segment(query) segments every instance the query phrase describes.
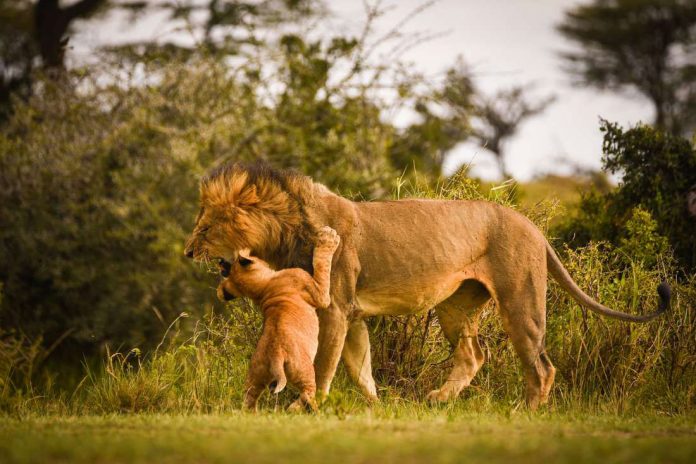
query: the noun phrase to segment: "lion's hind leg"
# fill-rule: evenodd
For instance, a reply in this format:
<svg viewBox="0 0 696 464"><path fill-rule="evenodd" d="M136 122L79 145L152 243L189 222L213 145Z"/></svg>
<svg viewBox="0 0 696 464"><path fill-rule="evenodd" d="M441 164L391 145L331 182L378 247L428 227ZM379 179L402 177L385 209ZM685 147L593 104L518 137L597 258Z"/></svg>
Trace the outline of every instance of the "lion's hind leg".
<svg viewBox="0 0 696 464"><path fill-rule="evenodd" d="M546 327L546 310L545 306L546 288L545 276L536 280L531 275L525 281L528 285L519 285L519 290L512 292L501 292L498 296L499 307L504 326L521 361L526 382L526 403L531 410L535 410L541 405L546 404L555 378L555 369L545 351L544 343Z"/></svg>
<svg viewBox="0 0 696 464"><path fill-rule="evenodd" d="M481 306L489 300L490 295L483 285L473 279L464 282L458 291L453 295L436 307L437 316L444 333L453 348L453 367L446 381L439 389L431 391L427 396L428 400L432 402L442 402L457 398L462 389L468 386L484 362L485 358L478 340L478 322Z"/></svg>

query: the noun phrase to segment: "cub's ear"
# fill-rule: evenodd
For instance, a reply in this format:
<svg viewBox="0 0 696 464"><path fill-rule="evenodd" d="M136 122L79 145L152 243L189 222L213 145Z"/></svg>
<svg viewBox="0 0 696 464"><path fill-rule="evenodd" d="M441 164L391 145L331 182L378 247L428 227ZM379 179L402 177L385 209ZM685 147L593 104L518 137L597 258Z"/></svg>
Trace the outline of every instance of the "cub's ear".
<svg viewBox="0 0 696 464"><path fill-rule="evenodd" d="M249 249L244 249L239 251L238 256L238 263L244 267L248 266L253 263L253 258L251 257L251 253Z"/></svg>

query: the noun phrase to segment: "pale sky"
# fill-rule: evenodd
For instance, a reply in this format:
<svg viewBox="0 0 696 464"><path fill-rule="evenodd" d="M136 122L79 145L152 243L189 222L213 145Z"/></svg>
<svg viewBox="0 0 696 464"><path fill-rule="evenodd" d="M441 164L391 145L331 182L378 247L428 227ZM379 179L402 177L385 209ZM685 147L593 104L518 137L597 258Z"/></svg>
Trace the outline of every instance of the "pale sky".
<svg viewBox="0 0 696 464"><path fill-rule="evenodd" d="M558 99L544 113L525 123L507 148L507 167L518 180L527 180L538 174L551 173L568 173L573 165L595 169L601 166L601 134L598 129L600 117L625 125L652 121L653 109L645 98L634 94L614 95L574 86L569 76L562 71L562 64L557 52L570 46L554 29L566 9L580 2L576 0L442 0L413 19L402 32L416 31L443 32L444 36L421 44L403 56L425 75L440 76L461 55L476 75L479 88L488 93L514 85L534 84L534 94L541 96L555 94ZM93 46L104 43L122 42L138 38L163 36L168 28L162 17L134 23L123 17L115 17L105 25L85 27L73 42L73 57L86 56ZM473 174L488 179L497 178L497 168L490 154L474 145L465 143L453 150L446 162L446 171L451 172L463 163L471 163ZM358 34L366 17L363 5L359 0L333 0L326 3L335 15L326 26L328 31ZM385 1L386 6L394 7L376 25L377 31L387 31L422 1L418 0Z"/></svg>

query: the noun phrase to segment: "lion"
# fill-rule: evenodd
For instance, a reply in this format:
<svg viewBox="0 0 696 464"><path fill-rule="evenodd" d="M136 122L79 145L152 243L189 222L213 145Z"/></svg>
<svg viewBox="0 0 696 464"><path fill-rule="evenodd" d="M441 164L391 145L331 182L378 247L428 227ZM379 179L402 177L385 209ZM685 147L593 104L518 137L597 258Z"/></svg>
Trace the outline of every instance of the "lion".
<svg viewBox="0 0 696 464"><path fill-rule="evenodd" d="M377 400L376 387L372 375L368 331L364 319L369 316L410 314L434 308L443 332L453 348L453 366L444 384L426 396L432 402L453 400L468 386L485 360L477 335L479 316L483 305L493 298L504 327L520 359L526 383L526 403L531 410L547 402L556 371L545 350L547 277L549 273L579 304L601 315L632 322L648 322L669 308L671 291L664 281L658 288L659 304L656 313L635 316L606 308L582 291L573 280L540 230L528 219L512 209L486 201L413 199L355 202L335 194L304 175L259 164L228 163L214 169L202 179L200 189L200 211L185 247L185 255L200 261L219 257L232 262L245 247L277 269L296 266L311 271L312 241L321 226L330 225L341 237L331 273L330 308L319 312L319 345L315 366L318 394L327 395L341 356L349 374L369 399Z"/></svg>
<svg viewBox="0 0 696 464"><path fill-rule="evenodd" d="M302 269L295 268L273 271L265 261L251 255L249 250L241 250L235 263L221 262L223 279L217 289L218 297L225 302L240 296L250 297L260 308L264 318L263 331L251 361L245 385L245 396L243 405L247 409L256 410L258 398L267 386L275 394L281 393L288 381L300 390L299 402L293 404L298 408L304 405L316 411L315 394L316 390L315 375L313 363L318 347L319 323L315 309L326 309L330 304L329 287L332 257L340 241L335 231L327 226L319 230L313 257L314 278Z"/></svg>

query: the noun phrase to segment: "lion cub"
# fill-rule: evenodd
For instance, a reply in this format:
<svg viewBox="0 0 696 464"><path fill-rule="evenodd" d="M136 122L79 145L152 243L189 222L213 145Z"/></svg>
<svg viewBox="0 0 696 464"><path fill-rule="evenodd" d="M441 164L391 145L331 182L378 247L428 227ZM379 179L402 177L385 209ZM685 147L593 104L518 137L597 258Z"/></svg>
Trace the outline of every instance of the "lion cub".
<svg viewBox="0 0 696 464"><path fill-rule="evenodd" d="M302 269L296 268L273 271L266 262L250 255L248 250L240 251L238 260L234 263L221 263L222 273L225 278L217 288L218 299L229 300L239 296L251 297L260 307L264 318L262 334L252 358L246 381L244 408L255 409L259 397L267 386L275 395L283 390L288 381L300 390L300 403L316 409L315 396L316 391L315 374L313 364L318 346L319 326L315 308L327 308L330 304L330 277L332 257L339 244L340 240L336 232L328 226L319 231L313 257L314 278Z"/></svg>

